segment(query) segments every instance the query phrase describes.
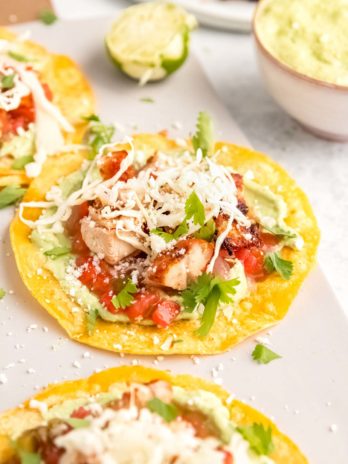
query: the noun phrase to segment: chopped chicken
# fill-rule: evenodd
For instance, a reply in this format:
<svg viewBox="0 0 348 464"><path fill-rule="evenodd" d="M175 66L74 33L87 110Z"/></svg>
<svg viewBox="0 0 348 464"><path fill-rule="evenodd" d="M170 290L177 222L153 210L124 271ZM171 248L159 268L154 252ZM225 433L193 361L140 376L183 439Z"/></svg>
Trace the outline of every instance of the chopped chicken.
<svg viewBox="0 0 348 464"><path fill-rule="evenodd" d="M213 244L201 239L192 238L180 241L172 248L159 254L154 260L148 271L146 278L147 282L153 285L159 286L163 286L178 290L182 290L186 288L188 284L204 272L213 255L214 249Z"/></svg>
<svg viewBox="0 0 348 464"><path fill-rule="evenodd" d="M257 225L253 224L248 228L240 225L234 221L231 229L223 244L223 248L224 248L231 254L233 254L233 251L240 248L246 248L252 246L257 246L259 243L259 229ZM219 236L225 229L227 225L228 219L227 215L220 214L215 221L217 231Z"/></svg>

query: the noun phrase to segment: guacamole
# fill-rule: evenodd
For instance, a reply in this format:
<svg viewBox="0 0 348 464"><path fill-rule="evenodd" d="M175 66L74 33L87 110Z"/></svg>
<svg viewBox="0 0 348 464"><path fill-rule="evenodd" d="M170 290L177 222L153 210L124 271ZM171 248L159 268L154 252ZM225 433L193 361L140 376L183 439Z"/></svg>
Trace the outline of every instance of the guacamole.
<svg viewBox="0 0 348 464"><path fill-rule="evenodd" d="M258 36L265 48L274 56L282 62L297 71L309 77L338 85L348 85L348 0L266 0L257 17L256 28Z"/></svg>

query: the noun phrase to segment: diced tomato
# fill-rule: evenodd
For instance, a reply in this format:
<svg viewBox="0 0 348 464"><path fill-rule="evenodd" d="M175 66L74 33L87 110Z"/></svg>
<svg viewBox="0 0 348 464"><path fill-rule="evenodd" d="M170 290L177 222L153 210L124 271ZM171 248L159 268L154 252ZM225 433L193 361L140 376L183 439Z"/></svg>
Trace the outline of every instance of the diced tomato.
<svg viewBox="0 0 348 464"><path fill-rule="evenodd" d="M222 450L224 454L224 464L233 464L234 461L233 456L230 451Z"/></svg>
<svg viewBox="0 0 348 464"><path fill-rule="evenodd" d="M41 83L41 85L45 94L46 98L51 101L53 100L53 94L48 84L46 83Z"/></svg>
<svg viewBox="0 0 348 464"><path fill-rule="evenodd" d="M44 462L47 464L58 464L61 456L63 454L63 450L58 448L52 443L47 443L47 445L43 448L41 452L42 462Z"/></svg>
<svg viewBox="0 0 348 464"><path fill-rule="evenodd" d="M99 166L100 172L104 179L110 179L119 171L122 161L127 157L128 153L124 150L121 150L110 153L103 157ZM121 176L120 180L126 181L136 175L136 170L131 165Z"/></svg>
<svg viewBox="0 0 348 464"><path fill-rule="evenodd" d="M91 414L90 411L82 406L73 411L73 412L71 415L72 418L84 419L86 417Z"/></svg>
<svg viewBox="0 0 348 464"><path fill-rule="evenodd" d="M110 285L111 279L106 263L101 260L98 264L97 268L95 264L92 256L78 256L76 260L77 267L82 267L82 273L79 279L81 283L87 286L90 290L98 295L103 295L109 291L110 291Z"/></svg>
<svg viewBox="0 0 348 464"><path fill-rule="evenodd" d="M174 301L168 300L162 300L157 304L156 308L152 314L152 319L155 324L159 326L164 328L168 327L175 318L176 318L180 311L180 305Z"/></svg>
<svg viewBox="0 0 348 464"><path fill-rule="evenodd" d="M125 314L132 320L139 318L147 318L156 305L160 302L160 297L156 294L144 291L146 292L140 292L134 295L134 302L130 306L125 309Z"/></svg>
<svg viewBox="0 0 348 464"><path fill-rule="evenodd" d="M20 105L17 109L6 112L5 110L0 110L0 132L2 136L9 134L16 134L18 129L19 128L28 129L29 124L35 121L35 111L33 99L31 95L23 97Z"/></svg>
<svg viewBox="0 0 348 464"><path fill-rule="evenodd" d="M108 311L113 314L117 314L119 311L114 305L112 302L112 297L113 299L114 294L110 289L108 292L101 296L100 297L99 299L101 303L105 308Z"/></svg>
<svg viewBox="0 0 348 464"><path fill-rule="evenodd" d="M245 271L248 276L257 277L261 277L265 275L264 262L264 253L259 248L255 247L249 248L242 248L235 251L235 255L239 260L243 262L244 267Z"/></svg>
<svg viewBox="0 0 348 464"><path fill-rule="evenodd" d="M188 409L183 411L181 415L182 419L187 422L191 424L195 431L195 435L203 439L213 435L214 433L214 429L211 423L205 414L197 410L192 410L192 411Z"/></svg>
<svg viewBox="0 0 348 464"><path fill-rule="evenodd" d="M276 246L279 242L279 238L276 236L272 234L266 233L261 233L260 236L261 242L264 246L266 248L270 248Z"/></svg>

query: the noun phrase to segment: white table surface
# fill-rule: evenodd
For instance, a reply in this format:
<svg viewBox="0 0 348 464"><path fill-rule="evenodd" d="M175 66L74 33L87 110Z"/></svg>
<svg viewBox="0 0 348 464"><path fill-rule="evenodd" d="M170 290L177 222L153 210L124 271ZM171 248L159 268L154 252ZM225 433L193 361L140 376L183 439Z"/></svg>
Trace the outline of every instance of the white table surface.
<svg viewBox="0 0 348 464"><path fill-rule="evenodd" d="M309 196L318 218L322 233L322 239L319 254L319 261L339 300L348 315L348 293L347 289L348 257L348 145L322 141L307 133L275 104L262 86L254 54L252 36L245 34L237 34L210 29L202 28L193 34L193 47L217 92L254 147L269 154L280 163L293 175ZM53 0L58 15L65 19L73 19L116 15L121 8L130 4L125 0Z"/></svg>

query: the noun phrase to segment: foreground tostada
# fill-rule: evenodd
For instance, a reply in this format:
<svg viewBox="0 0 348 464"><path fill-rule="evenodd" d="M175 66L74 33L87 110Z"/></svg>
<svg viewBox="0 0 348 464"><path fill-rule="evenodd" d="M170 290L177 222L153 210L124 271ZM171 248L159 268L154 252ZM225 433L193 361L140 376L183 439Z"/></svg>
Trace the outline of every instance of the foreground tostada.
<svg viewBox="0 0 348 464"><path fill-rule="evenodd" d="M94 111L94 99L91 87L75 63L68 57L50 53L38 44L30 41L24 36L18 36L7 30L0 27L0 186L28 184L31 178L38 175L47 156L63 150L66 144L77 144L81 141L86 124L82 117Z"/></svg>
<svg viewBox="0 0 348 464"><path fill-rule="evenodd" d="M185 375L175 375L148 368L127 366L107 370L84 379L51 386L17 408L0 415L0 463L5 464L59 464L81 463L156 464L306 464L307 460L293 442L278 430L271 421L251 407L235 399L220 387L200 379Z"/></svg>
<svg viewBox="0 0 348 464"><path fill-rule="evenodd" d="M33 295L59 322L73 339L107 350L144 354L204 353L209 354L223 351L256 332L278 322L284 315L314 261L319 235L315 219L306 196L284 170L265 155L226 143L213 144L210 118L204 112L199 116L197 130L191 142L169 140L165 134L136 135L124 143L111 143L102 147L93 160L87 160L83 152L50 158L28 191L11 226L11 240L18 267L23 280Z"/></svg>

